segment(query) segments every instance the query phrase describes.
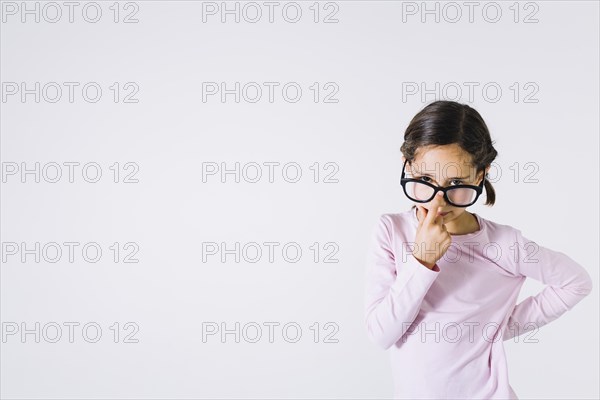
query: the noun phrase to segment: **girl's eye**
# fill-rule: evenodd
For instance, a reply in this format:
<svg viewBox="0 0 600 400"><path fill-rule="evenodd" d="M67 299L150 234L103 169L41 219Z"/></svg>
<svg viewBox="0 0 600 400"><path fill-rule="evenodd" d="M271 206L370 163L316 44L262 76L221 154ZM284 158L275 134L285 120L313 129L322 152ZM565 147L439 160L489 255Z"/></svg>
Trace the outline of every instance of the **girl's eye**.
<svg viewBox="0 0 600 400"><path fill-rule="evenodd" d="M456 185L460 185L464 183L460 180L455 179L453 180L452 181L452 182L456 182Z"/></svg>

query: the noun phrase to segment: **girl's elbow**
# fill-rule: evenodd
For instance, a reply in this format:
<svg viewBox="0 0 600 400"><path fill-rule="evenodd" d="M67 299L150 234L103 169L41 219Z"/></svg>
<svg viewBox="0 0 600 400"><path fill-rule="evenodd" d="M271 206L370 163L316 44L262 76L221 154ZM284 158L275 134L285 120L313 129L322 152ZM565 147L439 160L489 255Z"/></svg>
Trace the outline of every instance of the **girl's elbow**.
<svg viewBox="0 0 600 400"><path fill-rule="evenodd" d="M373 343L383 350L388 350L394 343L395 342L389 340L386 336L381 334L377 335L375 335L371 333L369 333L369 338L371 341Z"/></svg>
<svg viewBox="0 0 600 400"><path fill-rule="evenodd" d="M381 329L373 329L373 325L366 319L366 329L367 335L370 341L375 344L381 349L386 350L390 348L396 341L391 339L389 334L387 334Z"/></svg>
<svg viewBox="0 0 600 400"><path fill-rule="evenodd" d="M591 292L593 288L593 281L589 273L584 269L581 276L581 281L579 285L577 285L577 293L583 297L584 297L591 293Z"/></svg>
<svg viewBox="0 0 600 400"><path fill-rule="evenodd" d="M593 288L593 282L589 274L588 275L586 271L586 278L580 289L582 294L585 296L589 295L591 292Z"/></svg>

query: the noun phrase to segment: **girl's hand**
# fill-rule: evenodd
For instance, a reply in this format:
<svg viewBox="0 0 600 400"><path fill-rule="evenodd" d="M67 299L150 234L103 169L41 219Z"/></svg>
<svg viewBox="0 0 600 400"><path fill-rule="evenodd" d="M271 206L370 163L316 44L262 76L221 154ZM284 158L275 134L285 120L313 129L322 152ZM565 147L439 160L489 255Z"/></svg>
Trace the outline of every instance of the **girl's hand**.
<svg viewBox="0 0 600 400"><path fill-rule="evenodd" d="M440 205L443 198L443 192L439 191L430 203L430 211L423 207L417 204L417 217L419 221L415 239L416 245L412 255L425 266L432 269L436 263L445 253L451 244L451 237L444 224L442 216L437 213L441 211Z"/></svg>

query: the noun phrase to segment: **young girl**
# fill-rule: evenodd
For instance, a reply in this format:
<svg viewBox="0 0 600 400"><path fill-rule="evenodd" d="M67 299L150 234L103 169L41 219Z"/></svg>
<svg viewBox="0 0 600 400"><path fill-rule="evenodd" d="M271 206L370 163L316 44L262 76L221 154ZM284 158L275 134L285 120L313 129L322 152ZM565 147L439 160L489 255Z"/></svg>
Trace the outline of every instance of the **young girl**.
<svg viewBox="0 0 600 400"><path fill-rule="evenodd" d="M543 247L524 237L519 229L488 220L475 213L469 213L465 208L475 203L485 188L487 206L495 203L495 191L485 177L497 154L486 125L478 112L469 106L450 101L437 101L428 105L413 118L406 131L401 149L404 164L401 180L405 195L416 204L408 211L380 215L367 256L365 303L365 322L368 338L384 349L389 349L394 382L394 398L518 399L509 383L503 341L546 325L573 307L592 291L592 281L585 269L565 254ZM544 290L516 305L517 296L527 276L547 284Z"/></svg>

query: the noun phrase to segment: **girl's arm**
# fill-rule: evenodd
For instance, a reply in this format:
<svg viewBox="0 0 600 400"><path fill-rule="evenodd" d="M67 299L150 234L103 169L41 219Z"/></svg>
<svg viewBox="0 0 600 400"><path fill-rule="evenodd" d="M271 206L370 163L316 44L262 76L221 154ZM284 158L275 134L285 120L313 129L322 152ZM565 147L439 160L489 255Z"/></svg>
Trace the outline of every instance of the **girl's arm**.
<svg viewBox="0 0 600 400"><path fill-rule="evenodd" d="M515 251L511 251L511 258L517 274L535 279L547 285L541 292L534 296L530 296L514 307L503 336L503 340L507 340L526 332L539 328L558 318L562 314L571 309L580 301L592 291L592 279L586 270L579 264L563 253L542 246L524 237L520 230L516 230L516 236Z"/></svg>
<svg viewBox="0 0 600 400"><path fill-rule="evenodd" d="M380 218L373 232L367 257L365 296L365 321L367 333L370 339L384 349L388 349L402 337L416 317L424 297L440 271L437 265L430 269L423 265L409 252L397 254L393 251L391 221L384 213ZM396 269L396 255L398 259L398 269Z"/></svg>

